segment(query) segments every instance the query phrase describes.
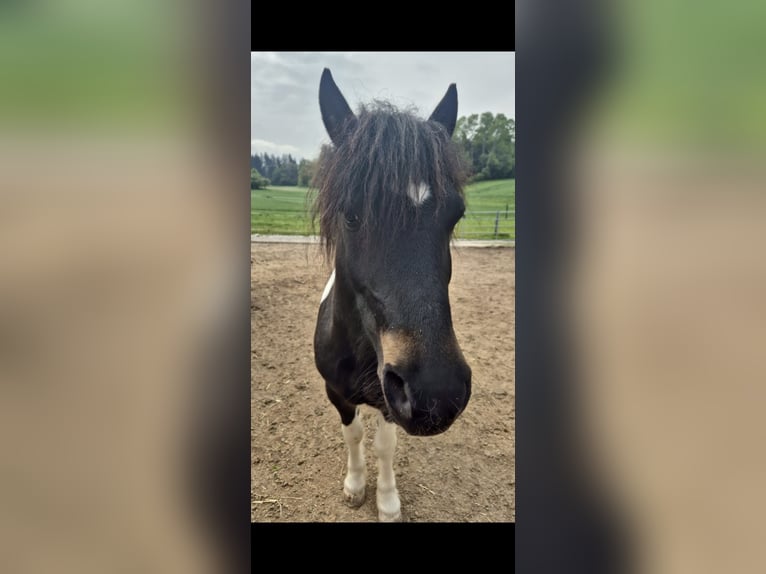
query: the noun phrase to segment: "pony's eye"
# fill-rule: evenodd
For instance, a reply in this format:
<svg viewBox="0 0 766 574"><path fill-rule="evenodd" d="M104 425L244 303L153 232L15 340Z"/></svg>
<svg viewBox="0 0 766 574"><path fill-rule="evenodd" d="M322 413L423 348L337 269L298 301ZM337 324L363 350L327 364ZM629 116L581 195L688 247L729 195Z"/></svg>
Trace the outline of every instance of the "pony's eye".
<svg viewBox="0 0 766 574"><path fill-rule="evenodd" d="M344 224L347 229L351 231L357 231L360 226L360 220L358 216L353 214L345 214L344 217Z"/></svg>

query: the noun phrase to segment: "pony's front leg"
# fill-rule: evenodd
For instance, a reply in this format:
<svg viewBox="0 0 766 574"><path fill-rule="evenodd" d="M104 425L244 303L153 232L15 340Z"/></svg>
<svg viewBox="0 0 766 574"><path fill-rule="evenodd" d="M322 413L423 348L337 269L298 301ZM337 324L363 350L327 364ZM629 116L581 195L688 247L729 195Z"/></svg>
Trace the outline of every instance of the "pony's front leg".
<svg viewBox="0 0 766 574"><path fill-rule="evenodd" d="M347 474L344 480L344 494L346 502L350 507L357 508L362 505L365 499L366 481L366 466L364 452L364 446L362 442L364 435L364 427L358 407L354 418L349 425L342 425L343 436L348 448Z"/></svg>
<svg viewBox="0 0 766 574"><path fill-rule="evenodd" d="M393 467L393 457L397 441L396 434L396 424L387 423L381 412L379 413L377 431L374 441L374 445L378 459L379 472L377 482L377 504L380 522L401 522L400 501L396 485Z"/></svg>

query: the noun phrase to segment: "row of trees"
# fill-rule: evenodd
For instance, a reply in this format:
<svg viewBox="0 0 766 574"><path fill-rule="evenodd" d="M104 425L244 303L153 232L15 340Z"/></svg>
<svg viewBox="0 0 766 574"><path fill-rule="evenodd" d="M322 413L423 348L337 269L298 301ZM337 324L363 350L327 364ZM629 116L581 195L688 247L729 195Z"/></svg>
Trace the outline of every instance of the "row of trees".
<svg viewBox="0 0 766 574"><path fill-rule="evenodd" d="M298 185L298 164L295 159L289 154L278 156L265 153L252 155L250 163L251 169L251 188L255 185L252 169L254 170L264 179L269 181L265 185L271 184L276 185L293 186Z"/></svg>
<svg viewBox="0 0 766 574"><path fill-rule="evenodd" d="M309 186L314 175L316 162L304 159L297 162L290 154L279 156L264 153L252 155L250 160L251 172L251 189L261 189L269 185L290 186Z"/></svg>
<svg viewBox="0 0 766 574"><path fill-rule="evenodd" d="M508 118L503 114L494 115L490 112L486 112L480 115L476 114L459 118L456 127L453 138L461 147L473 181L511 178L515 177L515 122L513 118Z"/></svg>
<svg viewBox="0 0 766 574"><path fill-rule="evenodd" d="M469 170L472 181L511 178L515 177L515 120L502 114L486 112L480 115L476 114L459 118L452 138L460 147ZM301 159L299 163L289 154L280 156L264 154L251 155L251 189L259 189L269 185L292 186L309 186L314 175L316 167L316 160Z"/></svg>

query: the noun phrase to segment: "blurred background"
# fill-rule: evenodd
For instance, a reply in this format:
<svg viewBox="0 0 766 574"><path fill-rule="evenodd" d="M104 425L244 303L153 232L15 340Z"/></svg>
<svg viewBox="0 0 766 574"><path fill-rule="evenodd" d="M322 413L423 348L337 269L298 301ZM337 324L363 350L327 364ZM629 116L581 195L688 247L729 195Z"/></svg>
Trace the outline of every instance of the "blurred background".
<svg viewBox="0 0 766 574"><path fill-rule="evenodd" d="M517 3L517 210L517 519L517 564L521 571L754 572L766 568L761 521L766 500L761 491L766 465L761 449L766 295L766 69L763 58L766 47L766 4L749 1L725 3L652 0L639 3L583 1L561 5L523 1Z"/></svg>
<svg viewBox="0 0 766 574"><path fill-rule="evenodd" d="M217 572L249 564L248 187L249 2L94 2L85 0L40 1L0 3L0 376L0 554L4 572L96 572L115 571Z"/></svg>
<svg viewBox="0 0 766 574"><path fill-rule="evenodd" d="M247 216L249 3L37 1L0 4L0 146L0 449L0 551L5 572L103 572L119 562L126 570L221 571L222 560L244 557L249 488L249 413ZM764 145L766 141L765 4L748 0L723 3L651 0L632 5L592 0L566 3L520 0L516 15L516 178L523 193L517 196L517 550L520 568L545 562L551 572L567 557L597 565L587 571L616 571L616 564L646 572L761 572L766 564L759 520L764 511L762 436L764 309Z"/></svg>

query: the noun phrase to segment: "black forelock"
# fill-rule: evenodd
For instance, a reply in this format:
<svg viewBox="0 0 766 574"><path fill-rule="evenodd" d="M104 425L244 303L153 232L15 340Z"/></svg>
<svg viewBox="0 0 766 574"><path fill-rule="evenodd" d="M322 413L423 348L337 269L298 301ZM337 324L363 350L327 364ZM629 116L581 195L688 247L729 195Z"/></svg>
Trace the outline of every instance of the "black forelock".
<svg viewBox="0 0 766 574"><path fill-rule="evenodd" d="M406 199L409 185L423 183L429 185L437 211L449 193L462 193L466 173L459 151L444 128L438 123L421 119L410 110L399 110L388 102L375 101L369 106L362 106L354 124L339 147L325 147L319 159L317 172L312 186L316 195L312 211L313 221L319 220L320 237L329 258L333 253L344 217L356 217L360 238L370 238L376 230L385 229L390 233L408 224L415 211L411 202Z"/></svg>

